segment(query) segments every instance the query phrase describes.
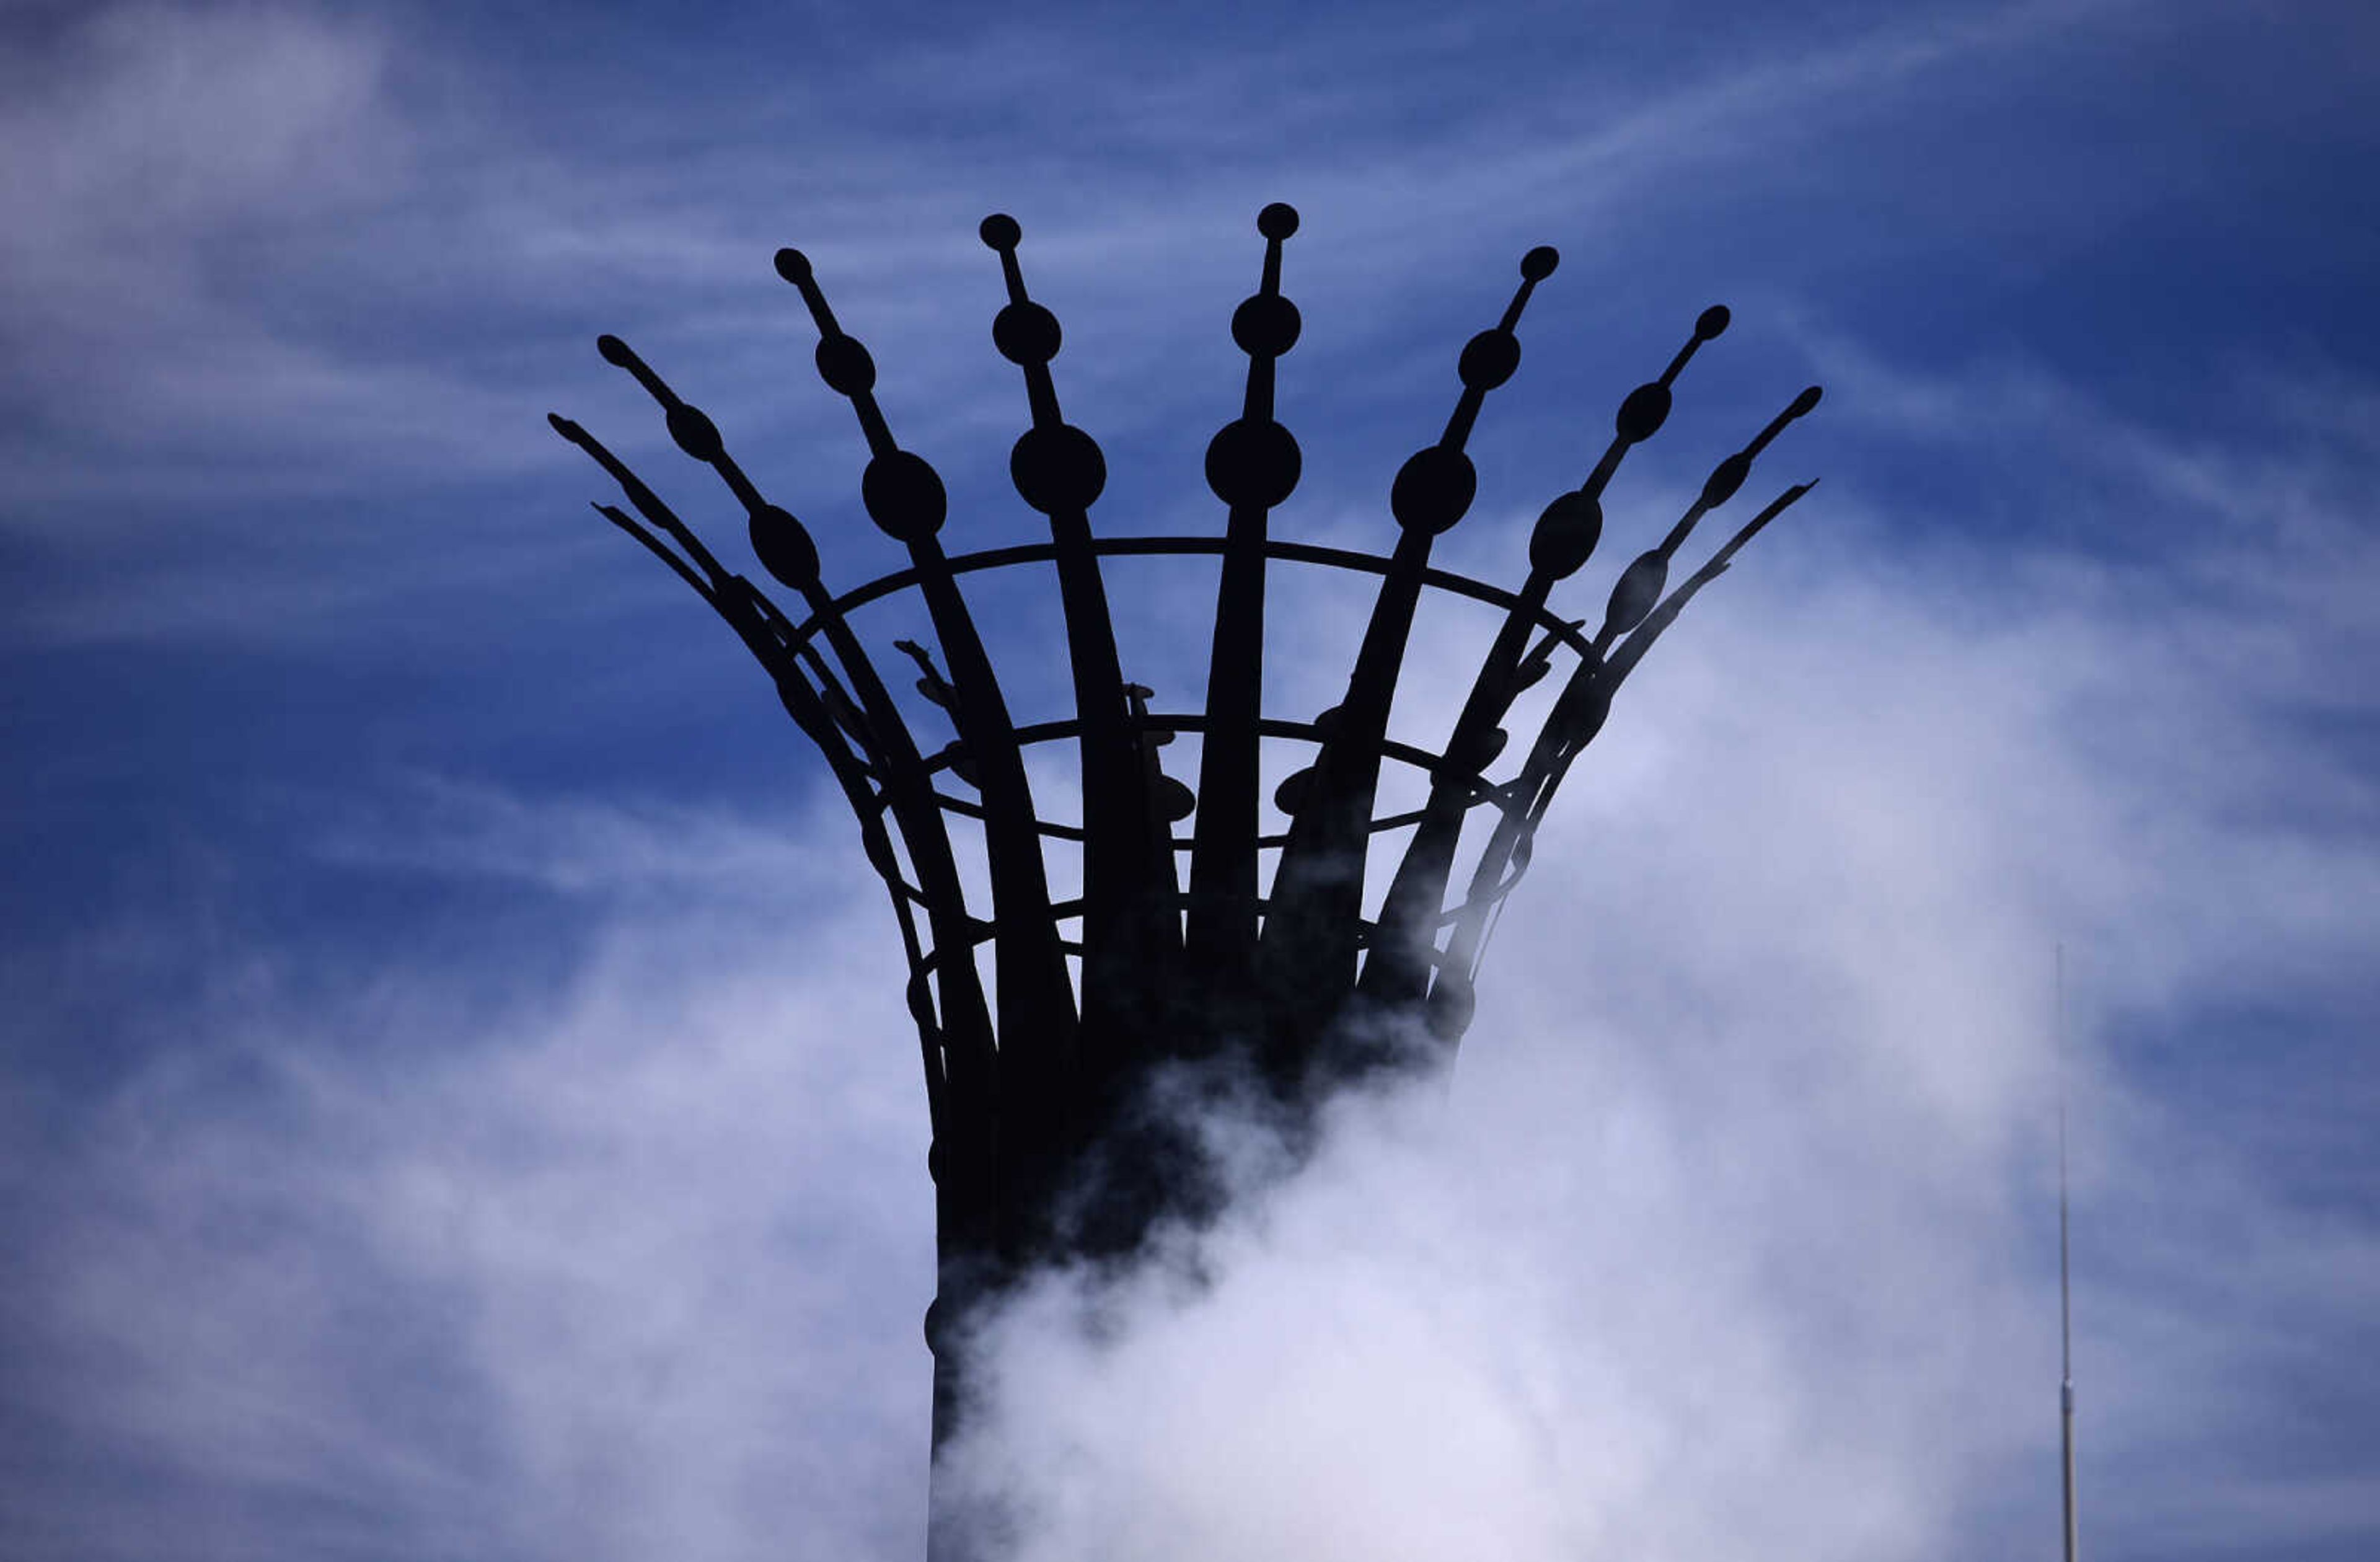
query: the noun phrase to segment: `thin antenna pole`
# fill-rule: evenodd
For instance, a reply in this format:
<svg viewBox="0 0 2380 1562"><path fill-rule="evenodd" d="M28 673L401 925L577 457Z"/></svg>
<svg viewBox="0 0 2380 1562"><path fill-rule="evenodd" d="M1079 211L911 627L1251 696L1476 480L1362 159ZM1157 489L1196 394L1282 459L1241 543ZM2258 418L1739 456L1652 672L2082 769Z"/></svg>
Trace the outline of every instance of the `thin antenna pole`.
<svg viewBox="0 0 2380 1562"><path fill-rule="evenodd" d="M2066 1021L2064 950L2062 941L2056 946L2055 1007L2058 1108L2058 1189L2061 1374L2060 1392L2065 1562L2077 1562L2079 1541L2076 1499L2076 1474L2073 1434L2074 1396L2071 1368L2067 1141Z"/></svg>

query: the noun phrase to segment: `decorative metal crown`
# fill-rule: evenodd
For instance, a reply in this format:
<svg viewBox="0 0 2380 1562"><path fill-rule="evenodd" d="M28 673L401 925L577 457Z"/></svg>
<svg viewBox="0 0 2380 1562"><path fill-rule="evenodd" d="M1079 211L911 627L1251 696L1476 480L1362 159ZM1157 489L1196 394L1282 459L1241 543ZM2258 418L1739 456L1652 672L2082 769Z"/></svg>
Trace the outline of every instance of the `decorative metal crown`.
<svg viewBox="0 0 2380 1562"><path fill-rule="evenodd" d="M852 406L869 450L860 492L869 519L909 551L911 567L839 592L827 586L811 533L746 476L712 423L615 336L598 346L659 402L676 446L714 471L744 509L758 559L798 601L791 614L726 565L612 451L571 420L552 423L615 479L634 511L595 506L677 573L744 640L832 770L856 816L867 858L890 893L907 958L906 998L922 1043L949 1295L957 1263L975 1279L1042 1259L1129 1250L1158 1216L1196 1205L1197 1179L1141 1089L1162 1064L1232 1055L1293 1116L1347 1080L1455 1045L1473 1015L1475 972L1499 909L1528 865L1534 832L1573 761L1602 727L1614 693L1692 599L1811 484L1787 487L1672 589L1672 560L1704 518L1737 494L1765 448L1820 399L1813 385L1715 469L1667 534L1622 569L1594 634L1548 606L1554 587L1586 564L1603 531L1602 497L1626 454L1663 426L1680 372L1730 322L1725 307L1706 309L1665 370L1623 397L1611 438L1582 483L1547 504L1530 536L1528 576L1513 592L1431 567L1432 544L1470 508L1477 480L1464 447L1487 397L1515 372L1523 309L1559 262L1553 248L1530 250L1502 317L1462 348L1459 399L1440 435L1404 462L1388 494L1398 540L1382 556L1270 537L1268 523L1300 479L1299 444L1275 416L1275 366L1299 339L1300 311L1280 290L1283 246L1299 224L1292 207L1273 203L1261 212L1262 281L1232 315L1232 336L1249 359L1242 411L1208 445L1205 476L1229 514L1220 536L1095 536L1087 517L1106 481L1100 445L1062 416L1050 366L1062 345L1059 320L1026 290L1015 220L994 214L979 229L1002 268L1008 300L991 321L995 348L1022 370L1032 421L1010 455L1015 490L1049 521L1049 539L953 556L938 542L948 502L936 469L898 443L875 396L872 357L837 321L808 257L780 250L775 264L816 321L820 376ZM1204 711L1161 711L1122 670L1101 560L1123 555L1219 558L1220 582ZM1261 709L1268 567L1279 560L1378 577L1377 593L1342 700L1312 716ZM961 586L972 573L1054 565L1071 661L1074 712L1058 719L1017 722ZM1424 592L1459 593L1503 614L1451 731L1436 750L1390 740L1388 714ZM868 605L911 591L921 596L940 651L898 640L956 736L943 744L920 739L856 625ZM1080 825L1038 810L1025 758L1036 744L1078 747ZM1560 691L1518 762L1497 773L1515 698L1559 671ZM1268 828L1258 773L1264 739L1305 744L1312 758L1273 793L1281 822ZM1363 915L1367 848L1411 832L1375 917ZM979 830L990 904L969 903L953 833ZM1419 808L1380 812L1383 769L1411 766L1427 785ZM1081 896L1053 898L1044 848L1080 846ZM1163 768L1161 749L1184 732L1200 739L1195 788ZM1475 857L1458 861L1466 821L1482 809L1492 823ZM989 943L990 991L975 957Z"/></svg>

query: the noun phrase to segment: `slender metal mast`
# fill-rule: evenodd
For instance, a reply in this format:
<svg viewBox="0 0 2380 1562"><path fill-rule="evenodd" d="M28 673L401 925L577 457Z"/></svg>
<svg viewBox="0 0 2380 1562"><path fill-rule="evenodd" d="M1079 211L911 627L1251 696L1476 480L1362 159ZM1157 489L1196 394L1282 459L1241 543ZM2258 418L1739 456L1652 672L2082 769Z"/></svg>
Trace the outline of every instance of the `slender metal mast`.
<svg viewBox="0 0 2380 1562"><path fill-rule="evenodd" d="M2071 1369L2067 1142L2065 966L2062 942L2056 946L2056 986L2055 1000L2058 1091L2058 1188L2061 1373L2060 1393L2065 1562L2078 1562L2078 1531L2073 1429L2075 1401Z"/></svg>

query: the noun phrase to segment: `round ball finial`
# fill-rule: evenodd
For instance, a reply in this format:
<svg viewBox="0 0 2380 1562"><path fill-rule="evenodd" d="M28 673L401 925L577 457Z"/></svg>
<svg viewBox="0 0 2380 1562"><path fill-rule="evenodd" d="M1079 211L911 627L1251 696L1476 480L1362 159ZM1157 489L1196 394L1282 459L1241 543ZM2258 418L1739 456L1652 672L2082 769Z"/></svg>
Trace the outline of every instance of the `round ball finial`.
<svg viewBox="0 0 2380 1562"><path fill-rule="evenodd" d="M1632 445L1650 438L1664 423L1671 409L1672 396L1669 387L1658 382L1649 382L1636 387L1624 399L1615 420L1615 432L1621 440Z"/></svg>
<svg viewBox="0 0 2380 1562"><path fill-rule="evenodd" d="M948 1343L947 1315L939 1298L929 1304L924 1313L923 1325L924 1335L930 1353L938 1357L943 1354Z"/></svg>
<svg viewBox="0 0 2380 1562"><path fill-rule="evenodd" d="M1101 449L1090 434L1069 423L1030 429L1016 441L1012 449L1011 477L1019 494L1032 508L1045 515L1086 511L1103 491L1106 470Z"/></svg>
<svg viewBox="0 0 2380 1562"><path fill-rule="evenodd" d="M623 339L616 336L608 333L599 336L596 343L599 353L606 361L617 366L625 367L632 361L633 355Z"/></svg>
<svg viewBox="0 0 2380 1562"><path fill-rule="evenodd" d="M886 534L903 543L922 543L938 533L947 515L947 494L937 471L923 458L909 451L895 449L871 458L862 474L862 502L872 521Z"/></svg>
<svg viewBox="0 0 2380 1562"><path fill-rule="evenodd" d="M1476 731L1462 743L1451 747L1431 769L1432 776L1457 783L1475 778L1484 778L1485 772L1510 742L1510 733L1501 726L1488 726Z"/></svg>
<svg viewBox="0 0 2380 1562"><path fill-rule="evenodd" d="M1284 202L1272 202L1264 207L1257 215L1257 226L1260 236L1270 240L1284 240L1295 233L1299 226L1299 214L1293 207Z"/></svg>
<svg viewBox="0 0 2380 1562"><path fill-rule="evenodd" d="M1558 268L1560 258L1558 250L1552 246L1537 246L1529 250L1521 262L1521 273L1525 281L1540 282L1550 276Z"/></svg>
<svg viewBox="0 0 2380 1562"><path fill-rule="evenodd" d="M1707 508L1723 505L1739 491L1749 475L1752 468L1752 459L1742 451L1724 458L1712 471L1706 480L1700 496L1701 503Z"/></svg>
<svg viewBox="0 0 2380 1562"><path fill-rule="evenodd" d="M1636 628L1658 604L1667 581L1668 557L1656 548L1641 555L1631 563L1615 584L1608 604L1605 626L1599 638L1608 639Z"/></svg>
<svg viewBox="0 0 2380 1562"><path fill-rule="evenodd" d="M1478 333L1467 343L1459 359L1458 374L1465 387L1483 391L1494 389L1505 384L1515 372L1522 358L1518 337L1511 331L1496 328Z"/></svg>
<svg viewBox="0 0 2380 1562"><path fill-rule="evenodd" d="M1300 313L1290 300L1276 294L1257 294L1245 299L1233 314L1231 329L1235 343L1250 356L1279 357L1287 353L1295 343L1303 327Z"/></svg>
<svg viewBox="0 0 2380 1562"><path fill-rule="evenodd" d="M1021 241L1021 227L1014 217L1006 214L996 213L986 217L979 226L979 237L986 246L997 251L1004 252L1015 249Z"/></svg>
<svg viewBox="0 0 2380 1562"><path fill-rule="evenodd" d="M813 276L812 266L808 257L799 250L788 247L779 249L774 255L774 267L780 276L789 283L799 286L809 282Z"/></svg>
<svg viewBox="0 0 2380 1562"><path fill-rule="evenodd" d="M993 321L992 333L995 347L1006 360L1020 366L1049 363L1058 353L1063 337L1061 325L1053 312L1037 302L1013 302L1000 309Z"/></svg>
<svg viewBox="0 0 2380 1562"><path fill-rule="evenodd" d="M1402 529L1434 534L1442 533L1462 519L1475 494L1476 476L1475 466L1462 450L1436 445L1424 447L1408 459L1393 482L1390 498L1392 515Z"/></svg>
<svg viewBox="0 0 2380 1562"><path fill-rule="evenodd" d="M707 462L718 461L723 455L723 443L715 424L698 409L682 402L667 409L665 423L672 439L685 454L697 460Z"/></svg>
<svg viewBox="0 0 2380 1562"><path fill-rule="evenodd" d="M802 523L783 508L771 505L754 511L749 517L748 532L757 557L774 579L797 590L807 590L818 584L820 570L819 555L813 539Z"/></svg>
<svg viewBox="0 0 2380 1562"><path fill-rule="evenodd" d="M871 355L860 341L845 334L838 333L821 336L814 351L814 361L823 382L837 394L852 398L871 391L877 376Z"/></svg>
<svg viewBox="0 0 2380 1562"><path fill-rule="evenodd" d="M1598 542L1604 525L1598 499L1583 490L1574 490L1557 496L1541 514L1530 540L1529 554L1532 570L1557 580L1574 573L1590 557Z"/></svg>
<svg viewBox="0 0 2380 1562"><path fill-rule="evenodd" d="M1277 787L1273 799L1274 806L1283 814L1293 818L1301 812L1311 790L1313 782L1313 768L1309 766L1291 775Z"/></svg>
<svg viewBox="0 0 2380 1562"><path fill-rule="evenodd" d="M1210 490L1227 505L1238 508L1269 508L1282 503L1294 489L1302 472L1302 453L1293 436L1280 422L1242 419L1224 425L1210 442L1204 465Z"/></svg>
<svg viewBox="0 0 2380 1562"><path fill-rule="evenodd" d="M1708 341L1716 338L1727 329L1731 320L1730 311L1724 304L1714 304L1701 312L1694 324L1694 335L1699 341Z"/></svg>

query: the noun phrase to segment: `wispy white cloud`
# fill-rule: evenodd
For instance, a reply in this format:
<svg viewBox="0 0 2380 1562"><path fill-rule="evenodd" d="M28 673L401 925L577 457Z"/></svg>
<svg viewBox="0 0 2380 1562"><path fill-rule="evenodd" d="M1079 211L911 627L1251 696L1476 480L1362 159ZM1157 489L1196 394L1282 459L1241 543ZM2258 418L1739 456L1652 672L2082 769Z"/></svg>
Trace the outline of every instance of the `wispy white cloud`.
<svg viewBox="0 0 2380 1562"><path fill-rule="evenodd" d="M1837 481L1712 592L1643 672L1560 808L1487 970L1485 1004L1446 1113L1417 1098L1359 1104L1304 1177L1260 1192L1205 1242L1206 1289L1156 1268L1103 1295L1096 1340L1057 1281L1007 1320L993 1466L1019 1482L1038 1562L1078 1555L1623 1556L2000 1556L2054 1534L2046 949L2073 953L2087 1524L2137 1544L2315 1547L2380 1531L2360 1452L2320 1442L2380 1412L2337 1365L2369 1354L2374 1238L2358 1056L2374 908L2369 386L2346 368L2231 359L2164 421L2058 377L2029 347L1924 373L1865 323L1784 334L1833 388L1825 418L1894 457L1987 464L1995 439L2024 447L2023 494L2077 519L2001 539L1985 512L2011 487ZM1717 231L1711 213L1818 181L1994 70L2012 82L2128 7L2000 7L1709 50L1685 71L1547 103L1453 102L1422 145L1386 129L1378 68L1423 34L1271 62L1209 40L1095 80L1047 36L908 49L846 80L684 105L637 93L563 121L431 26L299 7L107 8L55 23L13 69L0 166L33 216L0 238L18 461L6 526L67 558L121 543L126 568L42 582L16 628L48 641L370 634L393 598L453 615L468 589L577 626L613 606L556 586L612 539L507 530L492 480L552 460L537 419L559 404L657 449L651 409L583 349L594 329L628 331L792 500L849 524L856 436L805 366L808 329L765 264L775 242L808 243L882 365L904 434L1001 502L1017 387L980 335L997 287L971 224L991 203L1026 216L1032 278L1068 320L1067 406L1118 458L1110 526L1214 517L1196 465L1242 368L1220 326L1253 276L1250 209L1278 194L1307 209L1291 269L1308 330L1286 372L1310 472L1287 527L1378 526L1394 427L1434 435L1488 248L1560 238L1571 268L1531 315L1546 341L1638 340L1643 291L1706 285L1685 254L1778 255L1771 228ZM494 947L427 970L403 942L344 954L339 988L231 915L254 864L214 862L206 904L146 906L114 944L58 958L12 1025L42 1058L103 1043L150 1058L98 1106L19 1081L0 1095L0 1212L26 1258L0 1310L0 1438L35 1495L0 1516L0 1549L41 1557L250 1556L911 1555L920 1537L929 1240L921 1108L890 931L841 820L423 780L292 822L307 859L359 889L433 881L454 899L537 895L601 933L558 993ZM1895 202L1935 193L1915 153L1847 200L1848 236L1794 236L1772 313L1857 320L1812 279L1950 239ZM2035 148L2016 173L1955 193L2091 233L2131 186ZM1318 593L1283 618L1276 675L1326 703L1342 669L1346 604ZM1148 577L1128 627L1171 692L1194 684L1202 609ZM898 87L929 109L1038 111L1048 144L914 131L854 112ZM1446 550L1495 573L1531 513L1504 484ZM1632 462L1609 547L1694 473L1658 445ZM2217 1070L2245 1008L2290 1036L2242 1091ZM1414 669L1418 705L1460 693L1432 640Z"/></svg>
<svg viewBox="0 0 2380 1562"><path fill-rule="evenodd" d="M1002 1399L977 1450L986 1483L1018 1493L1026 1556L1386 1556L1991 1555L2055 1526L2049 948L2063 939L2076 958L2086 1476L2095 1521L2132 1538L2169 1526L2313 1547L2370 1526L2369 1489L2287 1460L2212 1464L2240 1429L2292 1417L2288 1354L2355 1348L2374 1285L2369 1213L2307 1206L2250 1143L2227 1141L2192 1086L2113 1043L2134 1026L2205 1028L2242 1001L2275 1005L2309 1035L2295 1072L2269 1058L2259 1135L2360 1120L2333 1078L2354 1046L2351 1012L2380 868L2360 812L2340 813L2338 756L2286 719L2291 699L2336 695L2319 657L2229 677L2272 592L2338 564L2248 493L2226 519L2267 542L2257 572L2136 577L2127 604L2090 562L2014 545L1995 559L1881 557L1804 532L1730 577L1645 668L1555 817L1494 952L1451 1128L1356 1111L1315 1170L1252 1202L1198 1247L1203 1287L1159 1267L1122 1286L1053 1279L1002 1324Z"/></svg>
<svg viewBox="0 0 2380 1562"><path fill-rule="evenodd" d="M717 903L718 897L777 900L830 895L850 877L838 820L798 814L771 821L722 817L714 811L649 803L525 799L480 784L419 775L393 789L379 809L347 802L326 805L322 832L308 848L326 861L360 870L516 880L559 894L594 896L608 902L652 888Z"/></svg>
<svg viewBox="0 0 2380 1562"><path fill-rule="evenodd" d="M1333 244L1300 247L1299 286L1326 295L1352 331L1318 315L1306 358L1375 357L1424 280L1494 241L1609 231L1644 195L1699 168L1706 212L1789 146L1825 146L1896 104L1914 77L2047 39L2097 7L2025 6L1725 54L1703 74L1567 104L1471 106L1418 149L1378 122L1378 78L1408 39L1354 50L1318 98L1305 55L1200 46L1167 65L1173 90L1151 99L1128 39L1022 34L907 47L801 100L735 86L699 121L627 92L592 141L562 129L578 123L452 46L426 18L365 23L314 8L103 7L52 43L7 137L23 215L5 253L18 297L18 393L42 423L23 449L17 529L88 531L97 498L334 494L358 483L560 465L538 429L542 410L601 378L560 347L606 327L650 335L706 366L722 409L768 403L806 348L796 311L765 270L768 250L791 238L820 245L854 316L899 372L923 442L1014 423L1013 375L949 322L951 298L997 299L971 226L985 201L1020 207L1032 224L1034 268L1098 352L1069 357L1072 382L1136 430L1164 426L1203 382L1169 372L1197 336L1231 381L1217 323L1245 286L1251 190L1295 197ZM1104 128L1031 145L942 140L885 122L871 104L888 98L1009 107ZM790 416L763 425L793 464L845 444ZM1213 142L1251 121L1279 133L1218 162ZM1145 307L1152 290L1213 301L1171 317ZM1661 226L1634 248L1666 248Z"/></svg>
<svg viewBox="0 0 2380 1562"><path fill-rule="evenodd" d="M1556 813L1487 968L1483 1010L1451 1091L1354 1104L1311 1168L1248 1202L1200 1245L1203 1287L1161 1265L1089 1296L1055 1280L1007 1317L985 1467L1021 1495L1032 1557L1305 1555L1333 1545L1379 1556L1992 1555L2055 1523L2048 946L2073 951L2085 1458L2095 1522L2230 1526L2281 1546L2366 1524L2352 1480L2264 1465L2173 1483L2219 1429L2289 1413L2266 1369L2301 1339L2354 1338L2375 1273L2367 1215L2313 1210L2117 1041L2131 1024L2199 1024L2241 995L2295 993L2308 1025L2353 963L2380 887L2368 833L2299 800L2327 784L2319 738L2270 721L2268 688L2216 678L2240 603L2167 604L2153 635L2110 613L2095 569L2050 555L2003 558L2000 578L1834 544L1809 529L1766 541L1647 664ZM30 1380L83 1442L217 1495L221 1555L331 1531L285 1504L334 1502L421 1548L603 1556L916 1548L926 1364L915 1320L931 1284L917 1085L880 908L817 892L814 862L857 863L841 826L526 799L442 783L318 836L357 869L515 879L606 908L613 932L560 997L473 998L439 972L393 968L364 1001L301 1016L275 1001L268 950L180 1063L160 1064L59 1151L86 1207L46 1229L19 1326L111 1389L93 1397ZM31 1518L92 1556L131 1553L86 1491L64 1484ZM2191 757L2210 740L2288 750L2237 775ZM2325 1090L2319 1071L2274 1083L2277 1129Z"/></svg>
<svg viewBox="0 0 2380 1562"><path fill-rule="evenodd" d="M625 928L568 991L460 1006L424 972L306 1010L268 980L67 1139L12 1312L44 1364L10 1374L78 1450L0 1524L18 1554L83 1557L152 1556L161 1528L181 1535L179 1556L230 1557L294 1547L327 1556L777 1555L789 1535L847 1555L914 1552L921 1519L924 1352L917 1324L931 1272L914 1042L904 1040L886 929L796 898L778 923L686 910Z"/></svg>

